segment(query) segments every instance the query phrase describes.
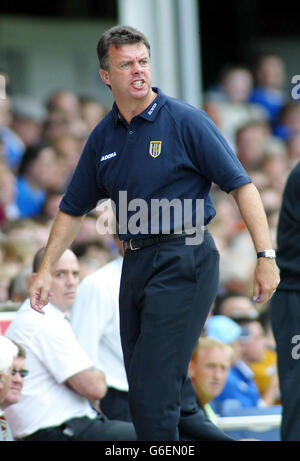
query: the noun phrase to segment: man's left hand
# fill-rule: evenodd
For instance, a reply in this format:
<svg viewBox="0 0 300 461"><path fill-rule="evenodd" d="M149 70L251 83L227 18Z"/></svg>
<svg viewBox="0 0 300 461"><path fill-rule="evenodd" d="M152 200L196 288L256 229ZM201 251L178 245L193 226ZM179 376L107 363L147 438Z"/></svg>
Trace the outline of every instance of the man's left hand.
<svg viewBox="0 0 300 461"><path fill-rule="evenodd" d="M267 302L271 298L277 287L280 281L279 272L276 264L275 259L263 258L258 258L254 276L253 296L253 300L257 303L262 304Z"/></svg>

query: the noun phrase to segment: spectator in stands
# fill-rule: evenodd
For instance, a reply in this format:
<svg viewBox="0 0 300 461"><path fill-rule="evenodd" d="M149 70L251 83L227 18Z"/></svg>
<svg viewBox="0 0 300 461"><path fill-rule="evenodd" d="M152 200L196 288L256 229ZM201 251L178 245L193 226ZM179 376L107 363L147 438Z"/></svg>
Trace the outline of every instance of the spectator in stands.
<svg viewBox="0 0 300 461"><path fill-rule="evenodd" d="M73 92L66 90L60 90L51 94L51 95L47 104L47 108L50 115L57 114L62 116L62 118L68 122L80 119L80 109L79 100L77 96Z"/></svg>
<svg viewBox="0 0 300 461"><path fill-rule="evenodd" d="M268 123L259 121L251 121L241 126L240 126L235 135L236 139L236 152L239 159L246 170L249 170L259 168L263 159L265 147L270 138L271 132Z"/></svg>
<svg viewBox="0 0 300 461"><path fill-rule="evenodd" d="M280 111L285 103L286 99L286 95L284 89L286 74L285 64L282 58L278 55L274 53L264 53L257 59L254 67L255 85L254 89L250 97L250 102L260 104L268 113L268 118L272 125L275 124L278 118Z"/></svg>
<svg viewBox="0 0 300 461"><path fill-rule="evenodd" d="M269 316L269 306L265 307L263 312L261 313L256 309L255 305L250 298L240 293L230 292L217 297L214 305L213 314L227 316L236 321L239 325L246 326L249 324L251 329L251 320L258 320L263 324L266 346L264 349L263 356L254 362L250 361L249 366L254 374L253 379L258 387L259 392L263 400L269 405L279 404L279 391L277 369L276 365L277 357L275 349L275 344L270 325ZM261 331L260 327L257 328Z"/></svg>
<svg viewBox="0 0 300 461"><path fill-rule="evenodd" d="M283 106L279 114L278 121L274 129L274 134L285 141L289 141L292 136L300 132L300 105L298 101L290 101Z"/></svg>
<svg viewBox="0 0 300 461"><path fill-rule="evenodd" d="M10 388L4 399L0 404L0 412L5 410L9 406L18 402L20 398L23 387L24 379L28 374L28 371L25 367L26 352L24 348L18 344L14 343L17 346L18 352L17 356L13 360L11 372L11 383ZM9 427L6 421L2 416L3 420L6 425L6 441L14 441Z"/></svg>
<svg viewBox="0 0 300 461"><path fill-rule="evenodd" d="M235 131L242 125L254 120L259 120L264 121L266 118L266 112L258 105L249 103L249 98L253 85L253 78L251 72L246 68L242 66L226 66L222 71L220 79L220 83L217 88L205 94L205 109L220 129L223 134L230 143L234 146L234 139Z"/></svg>
<svg viewBox="0 0 300 461"><path fill-rule="evenodd" d="M209 403L220 394L226 382L229 370L231 366L233 357L233 349L227 344L225 344L215 338L201 337L198 342L194 350L189 367L189 373L197 395L199 405L203 407L208 417L217 425L217 418Z"/></svg>
<svg viewBox="0 0 300 461"><path fill-rule="evenodd" d="M56 181L57 177L56 160L56 152L52 147L45 145L38 145L27 149L26 149L18 172L17 185L17 191L16 202L19 212L21 218L36 216L40 214L47 194L47 190L53 188L53 181Z"/></svg>
<svg viewBox="0 0 300 461"><path fill-rule="evenodd" d="M26 95L17 95L12 97L12 121L11 128L23 142L25 149L41 142L42 138L43 123L44 123L46 116L46 110L40 102L40 101L33 97Z"/></svg>
<svg viewBox="0 0 300 461"><path fill-rule="evenodd" d="M1 335L0 336L0 406L6 397L10 389L12 376L11 374L13 363L14 358L17 356L18 352L17 346L13 342ZM2 412L0 410L0 441L4 441L7 440L7 424L5 420L2 416Z"/></svg>
<svg viewBox="0 0 300 461"><path fill-rule="evenodd" d="M213 316L208 319L205 332L206 335L220 340L223 342L232 346L234 350L233 364L229 371L227 380L224 388L220 394L210 403L216 413L222 414L226 409L233 408L258 406L262 404L261 397L257 386L253 378L253 373L249 366L252 361L261 359L265 346L263 333L259 328L260 324L254 326L253 331L245 328L243 330L237 323L228 317L222 316Z"/></svg>
<svg viewBox="0 0 300 461"><path fill-rule="evenodd" d="M59 208L59 204L63 196L63 195L60 191L52 190L48 191L48 192L44 202L40 217L41 219L46 221L47 222L52 222L56 216L57 213Z"/></svg>
<svg viewBox="0 0 300 461"><path fill-rule="evenodd" d="M277 354L275 341L271 325L270 316L270 307L268 304L260 315L259 320L264 330L266 345L262 359L254 362L250 363L250 367L254 373L254 377L253 378L257 385L260 393L264 401L270 405L276 405L280 404L280 397L279 382L277 366Z"/></svg>
<svg viewBox="0 0 300 461"><path fill-rule="evenodd" d="M237 323L244 329L249 332L249 336L241 341L241 360L253 371L253 378L258 388L261 398L260 404L269 406L275 404L279 395L279 389L276 365L276 355L273 351L269 349L270 343L270 335L268 339L260 321L253 319L242 319ZM256 382L256 378L260 379L265 379L268 377L267 384L264 389L260 382ZM259 374L255 375L255 370L260 367L263 367ZM261 387L263 393L259 391ZM265 376L267 372L269 376Z"/></svg>
<svg viewBox="0 0 300 461"><path fill-rule="evenodd" d="M6 418L16 440L49 441L136 440L135 432L132 424L118 421L110 421L91 407L89 400L96 400L105 396L106 386L102 371L95 369L91 361L81 348L75 337L70 324L66 319L66 315L74 302L77 286L79 282L79 267L77 259L72 251L66 250L52 271L51 302L47 306L44 316L37 315L31 308L28 299L24 302L6 332L7 336L21 344L26 350L28 368L30 372L24 386L20 401L6 409ZM36 254L33 267L34 274L38 269L44 248Z"/></svg>
<svg viewBox="0 0 300 461"><path fill-rule="evenodd" d="M0 404L4 400L10 388L11 382L11 371L13 360L17 355L18 351L17 347L13 344L11 340L1 335L0 336Z"/></svg>
<svg viewBox="0 0 300 461"><path fill-rule="evenodd" d="M7 164L3 162L0 162L0 226L7 220L13 220L18 218L19 212L15 202L16 200L16 180L15 176Z"/></svg>
<svg viewBox="0 0 300 461"><path fill-rule="evenodd" d="M91 132L94 127L101 121L104 116L106 111L104 107L101 103L94 99L90 97L81 97L79 101L80 103L80 112L81 118L85 121L87 126L88 132Z"/></svg>
<svg viewBox="0 0 300 461"><path fill-rule="evenodd" d="M215 301L213 313L215 315L220 315L229 317L236 321L239 319L245 319L257 318L259 314L257 309L253 301L251 301L250 297L246 296L242 293L234 292L229 292L225 294L218 296Z"/></svg>
<svg viewBox="0 0 300 461"><path fill-rule="evenodd" d="M288 159L288 153L286 143L272 136L267 143L266 147L265 145L264 156L261 166L261 170L266 176L268 183L268 187L274 189L274 193L282 195L285 183L287 178L289 166Z"/></svg>
<svg viewBox="0 0 300 461"><path fill-rule="evenodd" d="M28 295L29 281L31 275L32 269L30 265L23 265L19 272L17 274L11 281L8 291L8 299L15 303L20 303L24 302Z"/></svg>
<svg viewBox="0 0 300 461"><path fill-rule="evenodd" d="M98 235L98 238L87 239L82 242L72 245L72 249L78 258L81 270L80 269L81 278L84 278L89 273L88 267L90 267L92 272L94 272L93 268L99 269L105 265L110 261L111 257L111 253L106 241Z"/></svg>
<svg viewBox="0 0 300 461"><path fill-rule="evenodd" d="M56 138L54 138L52 144L61 159L62 168L66 170L65 174L68 179L70 178L77 164L82 151L82 147L81 142L75 135L70 132L68 132Z"/></svg>
<svg viewBox="0 0 300 461"><path fill-rule="evenodd" d="M25 368L26 352L24 348L20 345L12 341L16 346L18 350L17 354L13 360L11 372L11 383L10 388L4 399L0 404L0 409L4 410L9 406L19 401L21 393L23 388L24 378L28 375L29 371Z"/></svg>
<svg viewBox="0 0 300 461"><path fill-rule="evenodd" d="M18 168L24 152L25 146L23 142L17 134L13 131L11 126L12 122L11 105L11 98L7 95L6 99L0 99L0 132L1 140L3 144L4 156L7 163L10 168L14 171Z"/></svg>

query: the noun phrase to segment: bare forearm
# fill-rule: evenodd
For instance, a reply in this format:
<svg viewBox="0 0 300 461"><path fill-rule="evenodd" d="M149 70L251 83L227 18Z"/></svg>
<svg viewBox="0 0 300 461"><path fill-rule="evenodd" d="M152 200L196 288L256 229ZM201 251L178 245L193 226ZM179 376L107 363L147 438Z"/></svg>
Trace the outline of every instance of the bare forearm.
<svg viewBox="0 0 300 461"><path fill-rule="evenodd" d="M43 308L49 301L50 297L51 283L51 271L54 265L69 246L75 237L85 216L75 217L60 211L59 211L52 228L39 270L30 287L29 292L31 307L42 314L44 313Z"/></svg>
<svg viewBox="0 0 300 461"><path fill-rule="evenodd" d="M65 250L69 247L72 242L77 234L84 218L84 216L79 216L79 217L70 215L63 212L59 211L53 225L51 230L43 259L41 264L40 271L45 270L49 271L61 256Z"/></svg>
<svg viewBox="0 0 300 461"><path fill-rule="evenodd" d="M237 189L231 193L237 204L241 215L247 227L253 241L253 243L257 252L272 248L272 246L268 224L263 205L259 194L256 188L253 184L248 184Z"/></svg>
<svg viewBox="0 0 300 461"><path fill-rule="evenodd" d="M247 184L232 192L232 194L239 208L242 217L247 227L253 241L256 251L260 252L265 250L272 249L272 245L270 235L267 219L260 196L256 188L253 184ZM274 259L264 258L258 258L254 275L253 290L253 299L258 303L264 303L268 301L278 286L279 280L279 273Z"/></svg>
<svg viewBox="0 0 300 461"><path fill-rule="evenodd" d="M74 390L78 393L85 396L90 400L97 400L101 399L105 396L107 389L106 384L105 377L102 371L94 368L90 368L74 375L67 380L66 384L70 386Z"/></svg>

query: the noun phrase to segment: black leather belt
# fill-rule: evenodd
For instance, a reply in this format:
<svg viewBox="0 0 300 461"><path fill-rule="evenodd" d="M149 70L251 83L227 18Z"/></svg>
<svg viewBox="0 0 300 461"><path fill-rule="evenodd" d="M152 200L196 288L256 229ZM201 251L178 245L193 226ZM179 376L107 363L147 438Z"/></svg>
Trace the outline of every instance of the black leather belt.
<svg viewBox="0 0 300 461"><path fill-rule="evenodd" d="M155 244L167 241L185 236L190 236L195 235L195 231L194 233L181 232L183 233L177 234L164 234L152 235L152 236L148 238L136 239L132 239L124 241L123 242L123 246L125 251L128 250L134 251L139 250L146 247L151 246ZM205 231L208 229L208 226L202 226L200 230Z"/></svg>

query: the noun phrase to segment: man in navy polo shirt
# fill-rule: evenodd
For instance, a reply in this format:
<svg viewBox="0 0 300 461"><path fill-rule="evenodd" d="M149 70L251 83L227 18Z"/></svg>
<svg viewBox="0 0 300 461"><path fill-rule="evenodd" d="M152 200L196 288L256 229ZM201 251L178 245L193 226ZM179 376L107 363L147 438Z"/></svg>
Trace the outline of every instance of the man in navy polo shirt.
<svg viewBox="0 0 300 461"><path fill-rule="evenodd" d="M39 273L30 290L32 308L42 313L49 296L50 269L61 254L72 242L84 217L102 199L111 198L114 204L119 228L119 238L124 241L125 253L120 292L120 317L122 346L129 387L130 410L139 440L178 440L178 428L191 408L188 403L187 376L188 363L217 290L219 254L206 227L216 214L209 193L212 181L234 197L250 233L259 256L255 272L253 294L257 302L265 303L272 295L279 281L266 218L258 192L219 132L204 112L165 95L159 89L151 87L150 46L145 36L131 27L117 26L104 33L100 38L97 49L100 65L100 76L111 90L115 100L112 110L96 127L89 137L74 175L63 199L51 233ZM160 208L157 212L157 201L169 205L169 219L165 219ZM194 229L193 237L186 236Z"/></svg>

